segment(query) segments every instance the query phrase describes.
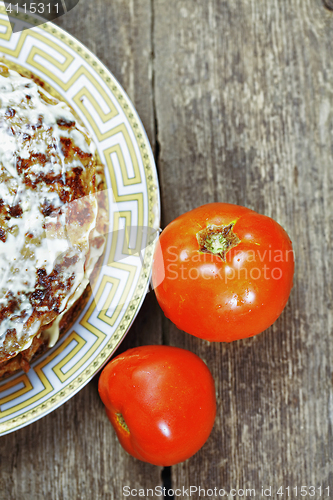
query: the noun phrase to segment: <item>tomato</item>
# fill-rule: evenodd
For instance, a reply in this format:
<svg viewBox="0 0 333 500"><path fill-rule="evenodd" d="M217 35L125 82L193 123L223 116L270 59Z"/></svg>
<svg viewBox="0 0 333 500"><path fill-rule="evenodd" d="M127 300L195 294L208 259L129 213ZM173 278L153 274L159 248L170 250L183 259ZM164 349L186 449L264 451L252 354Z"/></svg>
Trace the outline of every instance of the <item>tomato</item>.
<svg viewBox="0 0 333 500"><path fill-rule="evenodd" d="M155 465L168 466L184 461L198 451L203 445L209 436L213 426L216 412L216 404L214 382L209 369L199 357L189 351L175 347L154 345L133 348L113 359L103 370L99 380L99 394L106 407L108 417L114 427L121 444L128 453L141 460Z"/></svg>
<svg viewBox="0 0 333 500"><path fill-rule="evenodd" d="M165 314L178 328L198 337L211 341L224 341L228 342L258 334L274 323L286 305L293 284L294 256L290 239L284 229L272 219L241 206L223 203L213 203L202 206L182 215L169 224L162 233L155 251L152 276L154 289L159 303Z"/></svg>

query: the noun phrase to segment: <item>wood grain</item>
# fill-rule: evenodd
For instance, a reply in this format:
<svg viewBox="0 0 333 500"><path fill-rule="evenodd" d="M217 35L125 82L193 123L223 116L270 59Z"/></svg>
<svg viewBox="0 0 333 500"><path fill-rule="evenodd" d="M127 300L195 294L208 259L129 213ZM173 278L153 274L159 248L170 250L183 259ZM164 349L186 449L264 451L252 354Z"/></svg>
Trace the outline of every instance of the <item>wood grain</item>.
<svg viewBox="0 0 333 500"><path fill-rule="evenodd" d="M97 391L98 376L93 381L63 406L41 420L12 434L0 438L0 500L82 500L117 499L122 498L122 488L127 485L133 488L147 488L162 484L161 469L138 461L126 454L119 444L112 427L107 418ZM150 140L154 144L154 123L151 66L151 9L150 0L122 1L115 2L80 0L79 5L70 12L57 20L57 24L79 39L103 61L125 88L139 113ZM161 343L161 330L158 307L154 295L150 293L134 324L118 352L137 345Z"/></svg>
<svg viewBox="0 0 333 500"><path fill-rule="evenodd" d="M163 224L167 223L185 211L207 202L222 201L244 205L274 218L287 229L293 242L297 259L294 286L290 300L282 316L269 330L255 338L228 344L210 344L180 332L167 319L163 321L164 335L171 344L191 349L204 359L214 374L218 397L218 414L211 438L196 456L171 470L173 487L196 485L205 488L256 488L258 496L262 486L333 486L332 393L332 302L333 156L333 17L321 1L295 0L289 2L244 0L240 2L209 0L204 2L189 0L157 1L155 5L155 28L154 35L156 106L160 150L159 167L162 190Z"/></svg>
<svg viewBox="0 0 333 500"><path fill-rule="evenodd" d="M122 498L123 487L138 488L151 488L162 484L160 467L145 464L129 456L121 447L107 418L97 390L98 375L90 383L68 402L42 419L18 431L0 438L0 500L24 500L115 499ZM157 305L154 297L151 293L147 298L132 328L117 353L137 345L156 343L160 343L158 338Z"/></svg>
<svg viewBox="0 0 333 500"><path fill-rule="evenodd" d="M106 64L124 87L136 106L156 153L161 186L163 226L185 211L207 202L222 201L241 204L273 217L284 226L292 238L296 255L295 283L288 306L274 326L260 336L230 344L210 344L179 331L161 314L153 294L149 294L121 349L141 344L165 342L192 350L206 361L215 378L218 398L218 412L212 436L199 453L185 463L172 468L172 488L195 486L203 488L255 488L259 499L262 487L333 486L332 392L333 320L332 310L333 160L333 15L322 0L178 0L80 0L79 6L56 22L84 43ZM96 378L68 403L35 424L0 439L0 500L79 499L121 499L123 486L151 488L161 483L161 469L141 463L127 456L117 442L99 401Z"/></svg>

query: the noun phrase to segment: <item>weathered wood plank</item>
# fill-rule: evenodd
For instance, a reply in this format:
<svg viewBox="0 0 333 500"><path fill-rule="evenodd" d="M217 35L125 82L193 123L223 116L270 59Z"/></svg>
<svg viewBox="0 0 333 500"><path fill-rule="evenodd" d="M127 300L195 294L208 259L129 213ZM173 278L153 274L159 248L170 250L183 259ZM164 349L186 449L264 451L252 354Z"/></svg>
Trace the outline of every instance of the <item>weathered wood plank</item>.
<svg viewBox="0 0 333 500"><path fill-rule="evenodd" d="M122 488L127 485L132 488L151 487L161 484L161 469L135 460L123 451L107 418L97 392L97 376L92 382L58 410L28 427L0 439L0 500L32 500L117 499L122 498ZM151 68L151 9L150 0L119 0L115 2L81 0L78 6L65 16L57 20L57 24L75 36L97 55L113 73L128 93L140 115L150 140L154 143L154 123ZM149 295L120 350L143 344L161 343L161 328L159 324L159 311L153 294Z"/></svg>
<svg viewBox="0 0 333 500"><path fill-rule="evenodd" d="M68 402L44 418L27 427L0 439L0 500L16 500L22 498L28 500L97 499L115 499L122 498L122 490L124 486L148 488L161 484L161 468L145 464L127 455L118 442L112 427L107 418L97 391L98 376ZM157 343L156 309L154 298L152 294L146 301L126 339L122 345L121 351L139 344Z"/></svg>
<svg viewBox="0 0 333 500"><path fill-rule="evenodd" d="M173 468L173 487L190 486L236 488L270 486L333 485L332 394L332 287L333 169L333 16L321 1L303 0L245 0L238 2L215 0L155 0L154 5L154 71L158 133L160 148L159 163L164 225L185 211L207 202L222 201L241 204L273 217L287 229L293 241L297 259L294 288L285 311L273 327L260 336L228 345L209 344L178 331L167 319L163 320L164 334L171 344L189 348L206 360L215 376L218 396L218 413L213 434L203 449L186 463Z"/></svg>

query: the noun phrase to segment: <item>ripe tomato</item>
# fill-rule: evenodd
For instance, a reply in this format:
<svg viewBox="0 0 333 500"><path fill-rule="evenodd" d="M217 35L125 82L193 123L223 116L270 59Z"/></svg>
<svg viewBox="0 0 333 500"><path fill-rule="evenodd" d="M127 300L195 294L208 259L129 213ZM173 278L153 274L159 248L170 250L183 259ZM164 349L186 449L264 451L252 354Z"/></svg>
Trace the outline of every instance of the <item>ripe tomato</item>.
<svg viewBox="0 0 333 500"><path fill-rule="evenodd" d="M274 220L244 207L225 203L214 203L202 206L182 215L169 224L162 233L155 251L152 278L157 298L166 316L174 322L178 328L198 337L213 341L230 341L258 334L270 326L280 315L286 304L293 284L294 258L291 242L285 230Z"/></svg>
<svg viewBox="0 0 333 500"><path fill-rule="evenodd" d="M156 346L144 346L128 350L111 361L103 370L99 380L99 394L106 407L107 414L116 431L119 441L127 452L138 459L155 465L169 466L185 460L198 451L206 441L213 427L216 411L216 404L214 383L211 373L203 361L197 356L189 351L175 347L154 345Z"/></svg>

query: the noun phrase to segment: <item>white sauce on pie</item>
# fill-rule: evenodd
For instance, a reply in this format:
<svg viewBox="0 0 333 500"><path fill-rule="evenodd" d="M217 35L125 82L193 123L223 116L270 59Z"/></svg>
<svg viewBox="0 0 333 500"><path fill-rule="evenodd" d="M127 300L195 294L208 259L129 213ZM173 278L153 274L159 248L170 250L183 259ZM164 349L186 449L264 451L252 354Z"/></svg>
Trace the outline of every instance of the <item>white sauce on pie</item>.
<svg viewBox="0 0 333 500"><path fill-rule="evenodd" d="M29 296L35 289L38 282L37 269L45 269L48 276L64 254L78 257L77 261L65 269L64 279L74 276L71 286L62 299L59 314L71 305L67 302L71 297L71 304L82 294L87 283L86 260L89 255L89 234L96 226L97 204L94 194L89 195L89 204L94 214L85 232L75 239L68 224L68 207L61 200L57 192L52 189L52 183L38 182L31 188L24 182L19 167L19 161L32 158L41 153L47 157L47 162L35 162L28 170L29 177L33 182L40 173L65 176L68 171L77 167L85 169L79 158L67 163L64 159L60 142L61 138L70 138L81 151L95 155L95 147L84 129L77 122L70 108L64 103L58 102L31 80L23 77L14 71L9 70L9 76L5 77L0 74L0 199L0 203L14 207L19 207L19 214L8 218L5 224L6 235L0 242L0 307L5 307L13 297L17 303L14 313L6 316L0 323L0 348L9 330L16 329L16 339L29 338L23 348L27 348L41 326L41 321L36 321L27 328L27 322L32 313L33 309ZM60 208L60 214L43 215L40 207L44 202L55 208ZM58 125L59 119L75 123L75 127L67 129ZM23 349L12 346L18 352ZM62 317L58 316L57 325ZM82 206L78 203L78 211ZM43 95L48 102L44 102Z"/></svg>

